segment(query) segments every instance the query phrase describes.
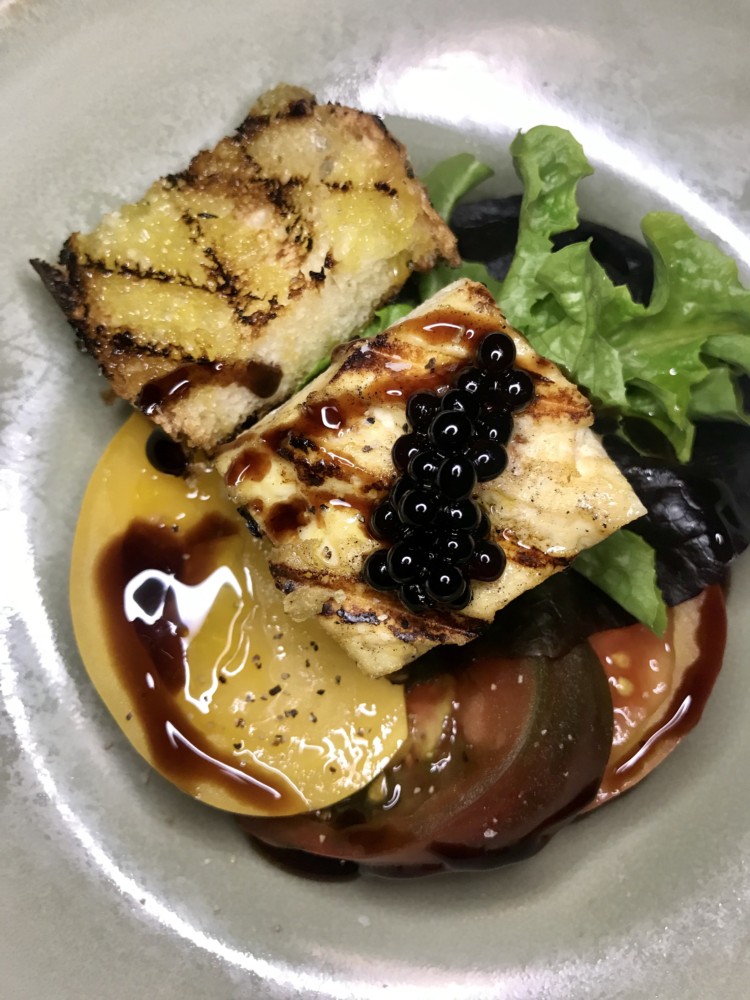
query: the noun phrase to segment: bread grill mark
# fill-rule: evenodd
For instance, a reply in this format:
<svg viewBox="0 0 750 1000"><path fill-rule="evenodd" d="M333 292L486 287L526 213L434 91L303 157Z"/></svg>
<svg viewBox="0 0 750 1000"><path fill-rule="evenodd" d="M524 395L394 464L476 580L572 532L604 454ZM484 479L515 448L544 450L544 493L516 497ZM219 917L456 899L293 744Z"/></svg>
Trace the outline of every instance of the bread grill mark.
<svg viewBox="0 0 750 1000"><path fill-rule="evenodd" d="M241 291L241 280L221 258L216 248L209 244L198 219L217 217L211 213L185 213L181 216L187 238L201 249L206 258L206 273L213 279L208 287L198 284L190 275L172 274L152 268L145 269L119 260L112 268L102 260L77 254L70 237L62 247L58 267L37 259L30 262L75 329L80 348L100 361L106 374L110 374L109 365L112 359L155 357L173 360L173 369L189 364L200 366L214 365L215 385L247 384L248 378L245 368L257 363L225 357L210 361L207 357L195 358L175 344L160 346L141 340L131 329L97 326L92 331L84 283L94 273L105 277L115 273L139 281L186 286L197 292L225 298L242 324L254 328L253 335L285 308L274 294L264 308L257 308L248 314L247 305L261 301L256 294ZM261 184L269 193L268 201L284 219L291 210L283 192L303 185L302 178L291 178L285 185L274 178L262 178ZM202 186L193 177L189 168L184 173L170 177L166 186L199 190ZM198 384L205 384L207 379L199 376L193 379L180 394L173 394L160 408L174 404ZM315 281L307 281L299 275L293 292L298 295ZM155 387L148 382L142 386L134 404L140 406L139 399ZM324 265L333 268L334 262L329 252ZM160 381L169 371L162 370L153 382ZM227 181L226 196L231 197L232 185ZM273 392L260 392L260 398L271 396ZM278 369L277 386L282 372Z"/></svg>
<svg viewBox="0 0 750 1000"><path fill-rule="evenodd" d="M285 119L294 119L307 117L311 115L317 103L312 94L304 98L300 98L289 103L285 111L271 115L250 113L237 128L232 141L245 141L255 138L258 134L269 126L272 121L276 122Z"/></svg>
<svg viewBox="0 0 750 1000"><path fill-rule="evenodd" d="M76 331L79 346L95 358L117 393L133 403L151 380L160 380L183 365L221 363L223 374L216 393L202 395L192 406L173 406L174 396L164 400L157 421L172 435L210 451L268 408L256 398L221 389L250 353L289 360L274 403L291 390L310 359L288 351L293 319L311 312L320 326L312 336L332 337L325 320L327 304L337 302L349 285L351 331L366 321L365 311L394 295L410 267L425 269L440 259L457 262L455 240L429 204L423 189L413 183L403 147L373 115L337 105L318 106L312 94L283 85L261 96L235 133L196 155L185 168L156 181L143 198L104 218L90 234L74 234L62 249L57 266L34 261L38 273ZM380 188L383 196L405 204L393 207L411 225L398 236L385 235L384 259L393 260L394 270L376 268L369 296L355 264L342 261L340 283L327 281L335 266L335 210L338 198L358 198ZM371 178L359 180L356 166L342 178L341 165L361 150L378 168L376 189ZM373 210L366 198L351 207L364 223ZM269 338L278 328L281 347L277 351ZM346 336L345 319L335 333L337 342Z"/></svg>

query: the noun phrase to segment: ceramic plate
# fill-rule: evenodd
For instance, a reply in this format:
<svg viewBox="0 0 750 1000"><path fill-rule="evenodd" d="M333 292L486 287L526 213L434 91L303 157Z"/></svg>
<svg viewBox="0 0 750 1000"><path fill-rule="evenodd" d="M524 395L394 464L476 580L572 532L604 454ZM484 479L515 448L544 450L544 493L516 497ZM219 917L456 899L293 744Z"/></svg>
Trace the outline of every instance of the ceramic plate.
<svg viewBox="0 0 750 1000"><path fill-rule="evenodd" d="M68 231L86 228L122 200L138 198L153 177L172 171L239 121L256 94L280 80L301 83L319 94L384 114L421 170L440 156L467 149L496 166L495 191L516 190L506 147L515 130L541 122L568 125L583 143L598 172L583 188L586 215L633 233L647 208L675 207L746 263L750 260L748 5L738 2L593 4L586 2L338 2L334 0L161 0L0 3L0 267L2 490L2 565L0 953L4 997L252 997L606 998L745 997L750 936L750 810L745 769L750 745L750 686L746 674L750 558L736 572L730 596L731 633L726 665L700 727L637 793L562 832L535 860L503 871L403 883L366 880L329 885L297 879L266 864L249 850L231 819L193 803L150 772L106 715L85 676L70 630L66 579L76 512L89 474L126 408L104 404L95 367L73 350L71 333L26 262L30 256L52 258Z"/></svg>

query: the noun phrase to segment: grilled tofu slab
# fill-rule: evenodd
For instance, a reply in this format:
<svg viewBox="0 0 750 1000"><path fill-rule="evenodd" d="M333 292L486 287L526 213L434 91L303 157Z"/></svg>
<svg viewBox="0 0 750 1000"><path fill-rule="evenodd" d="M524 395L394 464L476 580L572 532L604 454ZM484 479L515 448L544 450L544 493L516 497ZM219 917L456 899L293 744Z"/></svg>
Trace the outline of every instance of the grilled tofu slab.
<svg viewBox="0 0 750 1000"><path fill-rule="evenodd" d="M409 165L404 148L375 116L337 105L318 105L311 93L283 85L261 97L235 134L197 155L183 172L157 180L142 199L105 217L91 233L70 235L56 264L32 262L75 329L82 348L93 356L117 393L141 409L176 439L208 451L258 414L267 411L293 393L319 360L365 325L375 309L399 289L413 269L427 269L440 259L457 262L454 236L433 209Z"/></svg>
<svg viewBox="0 0 750 1000"><path fill-rule="evenodd" d="M291 616L300 620L316 615L363 669L374 676L391 673L438 644L464 643L475 637L503 605L567 566L577 554L644 513L643 507L592 431L591 405L551 362L540 357L506 321L485 286L464 279L447 287L403 320L372 340L360 340L339 349L330 368L295 396L219 452L216 461L233 498L253 526L267 535L274 545L271 568ZM390 448L406 428L405 401L417 389L443 390L471 360L479 338L493 329L509 333L517 346L516 367L525 369L535 382L535 398L525 411L515 416L507 470L497 479L478 485L474 496L483 506L491 522L491 537L503 548L508 560L504 575L493 583L473 583L473 601L461 613L435 609L419 614L410 613L392 594L375 592L360 577L365 557L381 545L369 535L365 522L375 505L385 497L396 477Z"/></svg>

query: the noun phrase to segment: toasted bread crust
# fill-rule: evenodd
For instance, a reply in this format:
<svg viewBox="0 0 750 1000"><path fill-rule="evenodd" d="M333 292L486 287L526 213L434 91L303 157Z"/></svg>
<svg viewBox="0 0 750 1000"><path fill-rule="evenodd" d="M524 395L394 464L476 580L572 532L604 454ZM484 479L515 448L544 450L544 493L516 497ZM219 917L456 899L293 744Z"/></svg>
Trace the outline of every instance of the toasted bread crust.
<svg viewBox="0 0 750 1000"><path fill-rule="evenodd" d="M234 134L196 156L185 170L155 182L141 201L108 216L89 234L73 233L65 243L58 264L32 262L76 332L81 347L95 358L117 393L146 412L169 433L191 446L209 450L290 395L322 356L362 328L377 307L396 293L413 269L426 269L442 258L456 263L455 240L411 172L403 147L374 115L336 105L318 105L311 93L283 85L260 98Z"/></svg>

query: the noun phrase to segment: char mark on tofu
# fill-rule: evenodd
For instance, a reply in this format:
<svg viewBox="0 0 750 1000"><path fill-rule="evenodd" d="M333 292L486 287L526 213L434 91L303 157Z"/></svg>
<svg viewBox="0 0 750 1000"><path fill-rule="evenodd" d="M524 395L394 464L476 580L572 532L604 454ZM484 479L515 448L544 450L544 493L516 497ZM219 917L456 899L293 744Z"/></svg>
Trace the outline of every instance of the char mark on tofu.
<svg viewBox="0 0 750 1000"><path fill-rule="evenodd" d="M479 634L503 605L569 564L577 554L643 513L643 508L591 430L591 405L552 363L538 356L518 332L510 327L485 287L465 279L448 287L377 338L353 342L337 354L330 368L294 397L218 452L217 464L236 503L259 513L256 522L272 543L271 568L289 614L299 621L315 616L368 674L390 674L436 645L466 643ZM496 329L512 336L516 349L516 367L525 370L536 385L533 402L516 417L505 470L498 478L479 483L473 495L489 519L491 538L503 549L508 565L499 580L474 583L472 601L460 612L437 606L421 613L407 611L393 592L378 592L364 583L361 571L366 557L382 546L368 531L369 517L396 480L391 449L404 430L406 401L413 392L425 389L444 394L459 372L470 364L483 335Z"/></svg>
<svg viewBox="0 0 750 1000"><path fill-rule="evenodd" d="M335 104L318 105L311 93L283 85L262 96L234 134L196 155L187 168L155 182L142 199L104 217L92 233L73 233L64 244L58 263L31 262L77 333L80 346L95 359L117 393L145 412L168 433L193 448L212 450L253 419L287 399L319 361L368 322L376 308L395 294L414 269L425 270L441 259L457 264L455 238L430 205L424 188L413 178L404 149L374 116Z"/></svg>

